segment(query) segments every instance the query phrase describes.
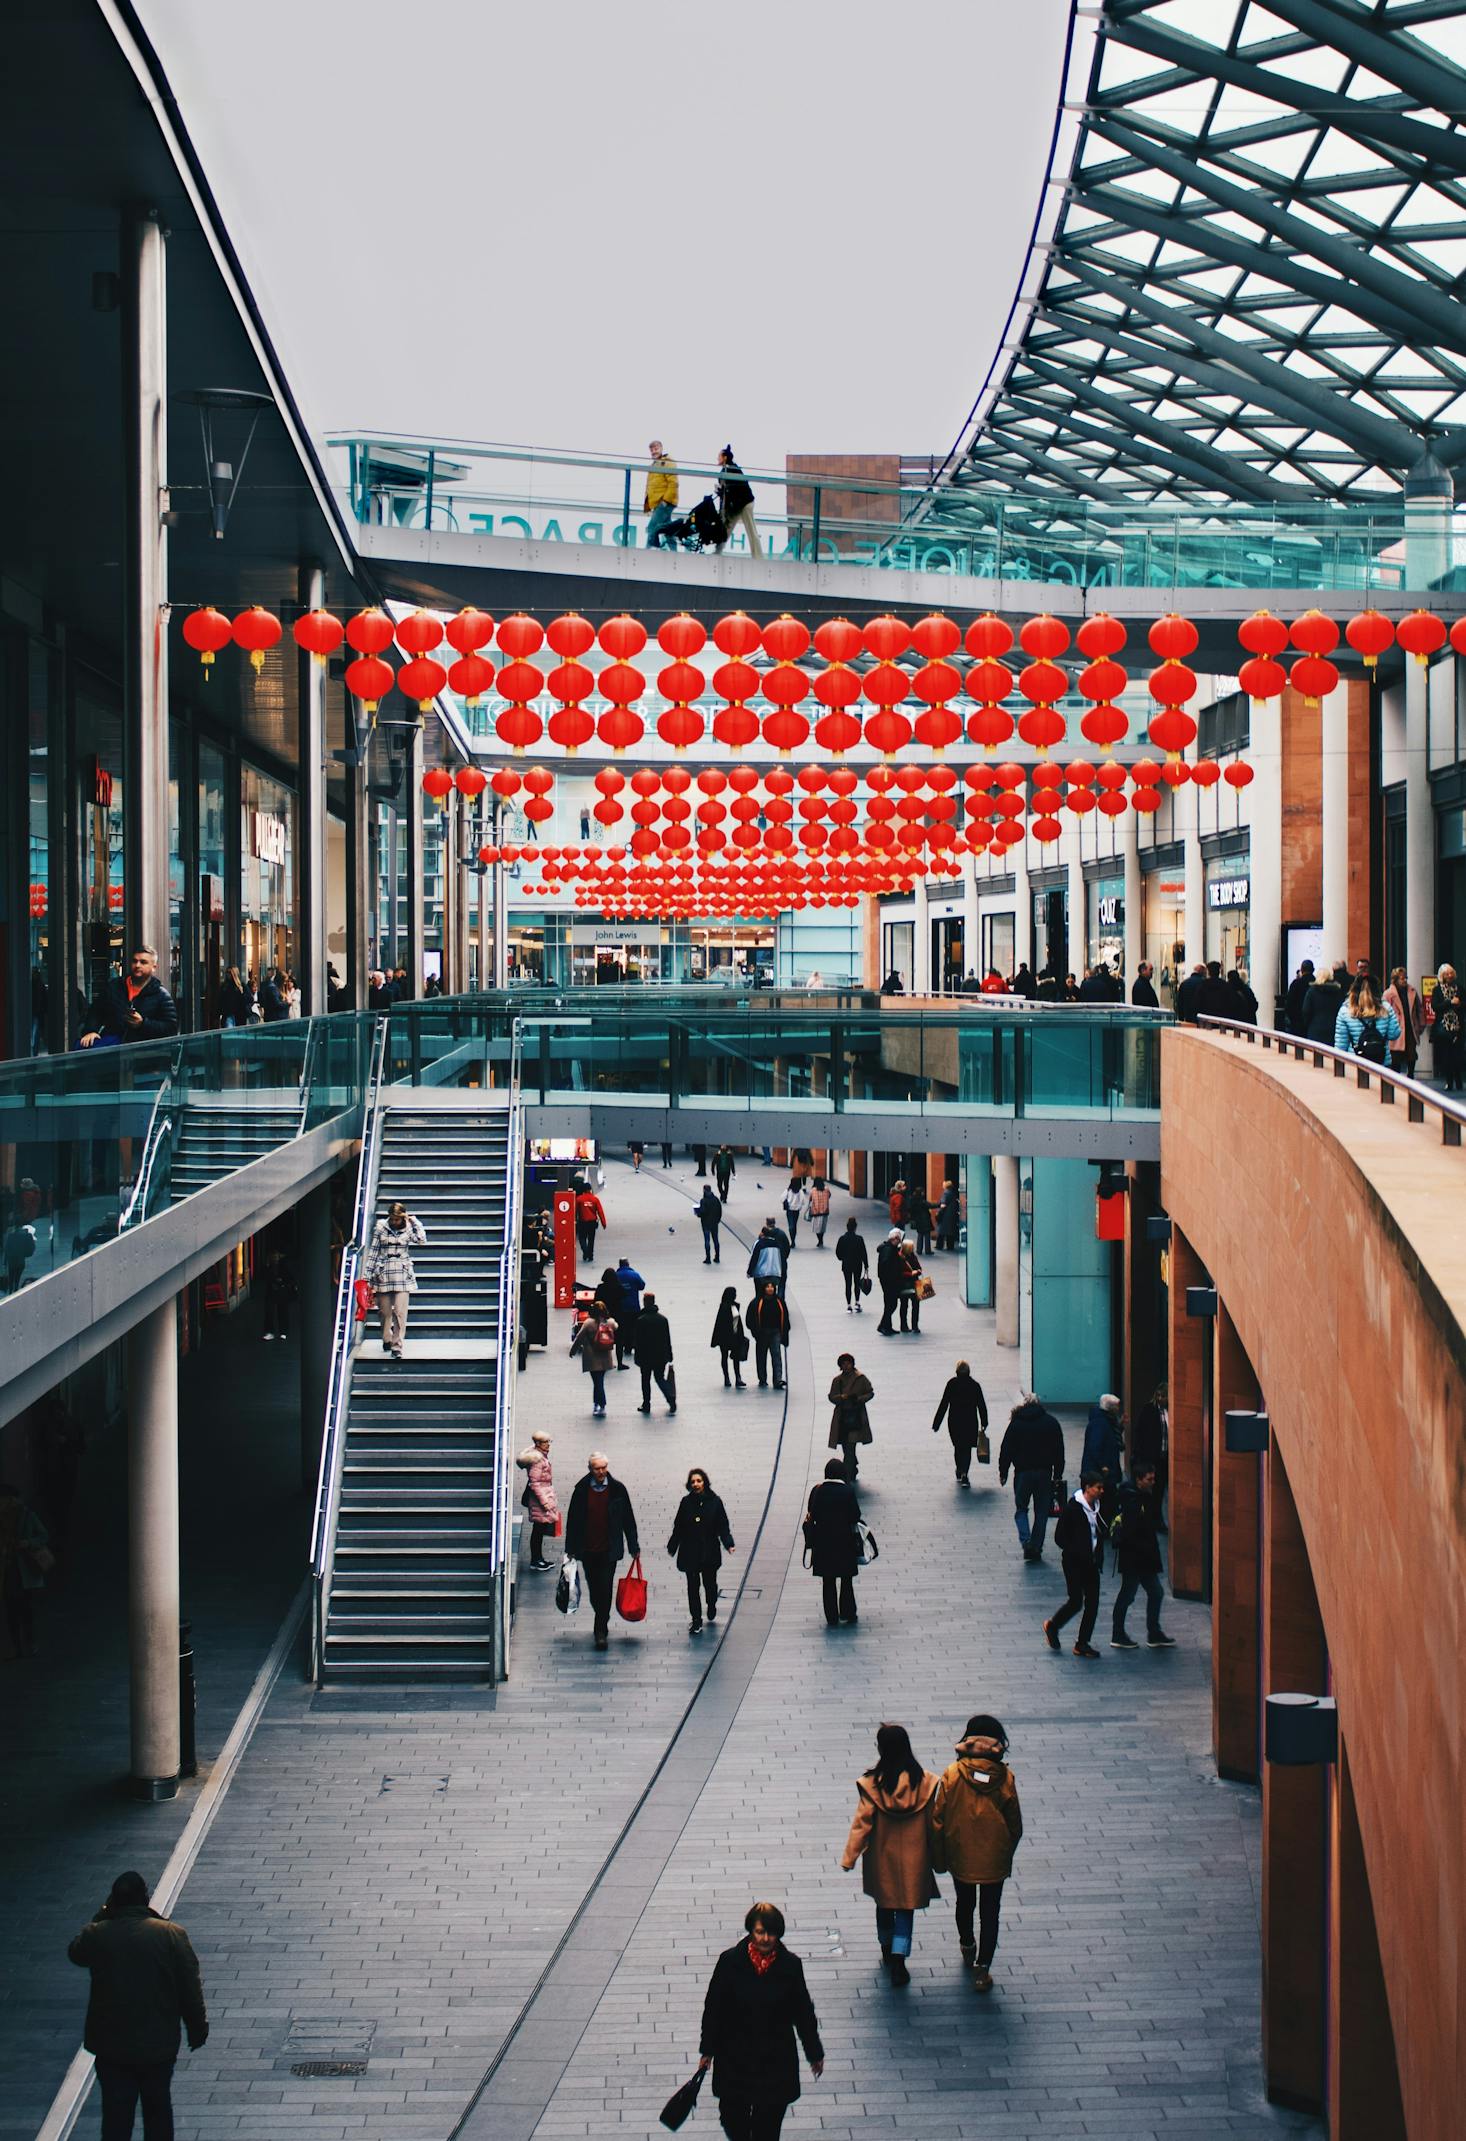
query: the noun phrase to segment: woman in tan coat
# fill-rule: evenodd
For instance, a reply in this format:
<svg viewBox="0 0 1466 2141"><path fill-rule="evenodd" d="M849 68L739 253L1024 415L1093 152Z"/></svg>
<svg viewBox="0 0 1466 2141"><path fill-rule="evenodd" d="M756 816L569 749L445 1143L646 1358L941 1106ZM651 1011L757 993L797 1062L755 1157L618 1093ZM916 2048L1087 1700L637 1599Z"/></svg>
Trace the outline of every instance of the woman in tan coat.
<svg viewBox="0 0 1466 2141"><path fill-rule="evenodd" d="M852 1483L858 1475L857 1447L874 1441L867 1407L874 1394L870 1381L856 1366L853 1354L841 1353L837 1359L837 1372L828 1392L833 1411L827 1446L841 1453L846 1481Z"/></svg>
<svg viewBox="0 0 1466 2141"><path fill-rule="evenodd" d="M889 1966L892 1985L904 1986L910 1981L906 1959L911 1951L915 1910L924 1909L940 1893L934 1877L934 1839L932 1820L939 1780L916 1760L906 1728L885 1722L877 1729L877 1763L857 1780L858 1803L841 1863L847 1872L861 1859L863 1891L874 1900L883 1966Z"/></svg>
<svg viewBox="0 0 1466 2141"><path fill-rule="evenodd" d="M992 1990L991 1967L997 1944L1004 1883L1011 1874L1014 1852L1024 1830L1015 1781L1004 1759L1009 1743L1001 1722L984 1712L970 1718L956 1749L957 1760L942 1773L932 1821L938 1863L953 1876L958 1936L964 1961L975 1968L974 1985L980 1993ZM974 1944L974 1912L980 1896L980 1938Z"/></svg>

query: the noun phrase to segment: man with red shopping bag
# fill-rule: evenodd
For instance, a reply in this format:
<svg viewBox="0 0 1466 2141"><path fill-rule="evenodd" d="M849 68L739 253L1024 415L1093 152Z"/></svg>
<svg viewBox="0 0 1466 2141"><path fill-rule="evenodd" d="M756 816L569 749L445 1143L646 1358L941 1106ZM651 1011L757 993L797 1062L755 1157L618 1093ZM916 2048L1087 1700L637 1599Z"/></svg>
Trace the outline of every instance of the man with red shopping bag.
<svg viewBox="0 0 1466 2141"><path fill-rule="evenodd" d="M639 1537L629 1494L624 1484L611 1476L607 1455L593 1450L588 1460L588 1472L577 1482L570 1499L565 1526L565 1556L582 1564L587 1592L593 1609L594 1647L602 1652L608 1648L609 1622L617 1564L628 1551L639 1564ZM641 1585L639 1615L621 1609L627 1618L641 1617L645 1611L645 1584ZM638 1602L627 1578L622 1587L631 1606ZM639 1566L633 1580L640 1582Z"/></svg>

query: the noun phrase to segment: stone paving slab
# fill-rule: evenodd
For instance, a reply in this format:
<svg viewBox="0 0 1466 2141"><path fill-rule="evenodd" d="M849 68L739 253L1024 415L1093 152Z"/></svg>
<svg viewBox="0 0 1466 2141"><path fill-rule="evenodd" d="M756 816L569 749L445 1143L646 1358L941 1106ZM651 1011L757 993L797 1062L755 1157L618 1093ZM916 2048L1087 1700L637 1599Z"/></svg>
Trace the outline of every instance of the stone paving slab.
<svg viewBox="0 0 1466 2141"><path fill-rule="evenodd" d="M969 1495L954 1489L948 1440L928 1431L937 1393L959 1351L972 1361L1000 1423L1016 1391L1015 1362L992 1344L992 1317L961 1308L955 1259L932 1259L938 1290L919 1339L878 1339L873 1315L845 1317L832 1252L796 1251L790 1295L798 1327L785 1461L801 1488L822 1469L833 1354L850 1342L878 1392L860 1490L883 1551L860 1581L861 1627L829 1634L793 1528L757 1603L768 1608L757 1664L695 1805L676 1839L631 1837L604 1890L625 1905L568 1964L604 1989L571 2043L546 2014L551 2056L521 2065L526 2134L656 2136L658 2109L692 2064L704 1984L755 1894L781 1898L819 2010L829 2061L788 2118L789 2135L955 2137L990 2121L1010 2136L1259 2136L1318 2129L1262 2103L1258 2062L1257 1795L1214 1779L1204 1610L1173 1603L1168 1617L1184 1648L1081 1663L1046 1651L1037 1624L1062 1590L1056 1567L1026 1568L993 1472ZM681 1408L637 1417L638 1377L611 1375L611 1417L591 1426L588 1381L560 1349L535 1357L520 1387L520 1422L549 1421L562 1504L592 1443L605 1446L637 1505L653 1599L649 1621L592 1653L588 1614L564 1624L543 1579L522 1578L510 1682L490 1696L279 1686L186 1888L179 1911L202 1955L213 2027L206 2050L181 2061L175 2093L182 2134L447 2141L639 1800L708 1663L709 1639L688 1640L680 1581L661 1549L689 1463L707 1464L740 1545L723 1581L737 1582L766 1495L780 1413L774 1394L724 1395L707 1338L720 1281L746 1287L727 1226L722 1272L701 1267L689 1162L610 1169L596 1267L624 1251L647 1276L673 1319ZM968 1711L981 1706L1007 1721L1028 1829L1009 1896L994 1995L980 2000L961 1978L947 1897L919 1919L911 1988L894 1994L877 1968L871 1908L837 1862L877 1721L900 1717L929 1766L940 1768ZM373 2036L366 2075L326 2081L292 2077L285 2051L293 2019ZM776 1200L778 1174L742 1159L729 1221L753 1224ZM880 1209L856 1206L873 1248ZM830 1240L851 1207L837 1196Z"/></svg>

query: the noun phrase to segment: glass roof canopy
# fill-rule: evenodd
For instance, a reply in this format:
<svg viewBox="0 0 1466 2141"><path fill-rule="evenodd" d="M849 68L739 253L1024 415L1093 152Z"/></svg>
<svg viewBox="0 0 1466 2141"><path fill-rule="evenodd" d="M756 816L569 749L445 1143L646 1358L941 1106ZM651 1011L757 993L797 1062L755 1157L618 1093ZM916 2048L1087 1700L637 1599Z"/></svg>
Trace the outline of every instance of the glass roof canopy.
<svg viewBox="0 0 1466 2141"><path fill-rule="evenodd" d="M1072 16L1066 90L1028 263L1002 346L961 436L910 517L929 531L972 532L1001 501L1104 511L1170 503L1192 509L1252 503L1271 515L1402 504L1402 493L1448 499L1466 458L1466 16L1459 0L1110 0Z"/></svg>

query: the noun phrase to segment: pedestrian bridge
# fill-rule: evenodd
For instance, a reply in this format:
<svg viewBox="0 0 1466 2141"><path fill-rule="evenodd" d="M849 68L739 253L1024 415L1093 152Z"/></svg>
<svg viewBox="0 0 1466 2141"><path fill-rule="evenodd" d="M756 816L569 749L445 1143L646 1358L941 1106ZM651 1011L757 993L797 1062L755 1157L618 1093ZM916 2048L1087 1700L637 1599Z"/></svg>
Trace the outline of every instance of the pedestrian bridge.
<svg viewBox="0 0 1466 2141"><path fill-rule="evenodd" d="M1159 1041L1167 1016L1119 1006L992 1005L979 999L888 1000L858 990L794 996L685 987L669 991L513 992L400 1004L390 1014L352 1013L14 1063L0 1068L0 1180L9 1185L0 1232L27 1228L31 1244L0 1307L0 1419L8 1419L356 1157L365 1103L379 1086L464 1095L508 1084L517 1026L527 1135L834 1148L1155 1160L1160 1154Z"/></svg>

